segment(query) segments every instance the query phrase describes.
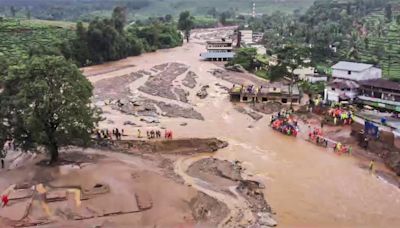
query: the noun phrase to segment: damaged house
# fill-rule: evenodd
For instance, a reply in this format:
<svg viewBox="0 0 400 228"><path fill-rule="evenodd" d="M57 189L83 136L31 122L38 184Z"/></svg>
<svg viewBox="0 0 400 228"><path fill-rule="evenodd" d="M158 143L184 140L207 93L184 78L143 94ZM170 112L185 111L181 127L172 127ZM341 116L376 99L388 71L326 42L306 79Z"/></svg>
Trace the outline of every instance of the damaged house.
<svg viewBox="0 0 400 228"><path fill-rule="evenodd" d="M269 84L263 85L259 87L252 85L242 86L244 85L234 85L229 92L230 96L230 100L234 102L262 102L275 101L283 103L290 103L291 101L296 104L300 104L301 96L300 91L297 85L293 85L291 88L289 85L282 83L271 83Z"/></svg>

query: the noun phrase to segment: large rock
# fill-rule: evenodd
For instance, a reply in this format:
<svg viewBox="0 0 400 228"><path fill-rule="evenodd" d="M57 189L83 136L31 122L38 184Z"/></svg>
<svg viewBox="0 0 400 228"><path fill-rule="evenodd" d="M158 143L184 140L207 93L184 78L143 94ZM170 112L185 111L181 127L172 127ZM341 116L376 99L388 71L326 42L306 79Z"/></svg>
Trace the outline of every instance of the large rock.
<svg viewBox="0 0 400 228"><path fill-rule="evenodd" d="M148 123L160 123L160 122L157 118L149 117L144 117L140 119L140 121Z"/></svg>
<svg viewBox="0 0 400 228"><path fill-rule="evenodd" d="M236 64L232 66L226 66L225 69L227 70L243 73L247 72L240 64Z"/></svg>
<svg viewBox="0 0 400 228"><path fill-rule="evenodd" d="M257 214L259 218L258 223L262 226L273 227L277 226L277 222L273 219L270 213L259 213Z"/></svg>
<svg viewBox="0 0 400 228"><path fill-rule="evenodd" d="M203 86L202 86L200 90L201 91L199 91L195 94L201 99L203 99L207 97L208 95L207 89L210 87L207 85Z"/></svg>

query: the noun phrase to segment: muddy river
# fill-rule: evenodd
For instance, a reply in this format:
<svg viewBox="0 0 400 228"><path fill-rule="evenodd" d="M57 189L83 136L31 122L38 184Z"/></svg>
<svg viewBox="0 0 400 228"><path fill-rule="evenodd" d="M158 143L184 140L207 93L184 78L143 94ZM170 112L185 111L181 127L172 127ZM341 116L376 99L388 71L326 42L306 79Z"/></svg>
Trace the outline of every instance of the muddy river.
<svg viewBox="0 0 400 228"><path fill-rule="evenodd" d="M353 158L345 156L340 157L324 149L315 146L299 138L290 138L273 131L268 126L269 116L264 116L260 121L254 121L247 115L237 112L229 101L226 92L214 84L218 83L229 87L233 84L217 78L208 72L217 66L210 62L204 62L199 59L199 53L205 51L203 41L213 32L207 31L193 33L194 39L190 44L186 44L182 47L145 54L116 62L85 68L85 73L92 82L107 78L112 78L143 69L148 70L155 65L170 62L177 62L190 66L190 70L198 75L197 81L199 86L210 85L209 96L205 99L200 99L195 96L195 92L189 95L189 105L202 114L205 120L198 120L178 118L160 118L161 125L174 131L174 137L216 137L229 142L230 146L218 152L215 156L222 159L242 161L244 167L253 177L266 185L265 194L276 215L276 219L280 227L400 227L400 190L393 186L373 176L359 167L359 162ZM107 110L107 115L113 119L113 123L102 123L103 127L123 126L122 122L136 118L111 110ZM137 88L146 81L141 79L132 83L131 88ZM129 129L125 126L126 132L135 135L138 128ZM187 122L187 126L180 125Z"/></svg>

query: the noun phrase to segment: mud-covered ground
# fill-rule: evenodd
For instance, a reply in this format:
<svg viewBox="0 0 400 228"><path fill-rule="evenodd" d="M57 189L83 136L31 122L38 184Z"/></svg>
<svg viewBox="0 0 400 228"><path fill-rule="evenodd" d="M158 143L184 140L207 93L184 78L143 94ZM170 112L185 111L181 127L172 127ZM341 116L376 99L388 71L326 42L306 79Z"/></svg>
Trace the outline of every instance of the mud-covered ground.
<svg viewBox="0 0 400 228"><path fill-rule="evenodd" d="M0 209L0 221L5 225L1 227L13 226L24 227L36 224L51 227L60 227L64 225L82 227L97 225L109 227L120 227L129 224L142 227L168 227L178 225L189 226L200 222L209 226L216 226L229 214L225 204L190 187L184 185L182 180L174 171L174 163L178 157L193 155L197 153L212 152L227 146L226 142L211 138L212 139L187 139L163 141L122 141L116 142L106 141L100 142L92 148L84 150L77 148L64 149L60 156L59 164L51 167L47 166L45 157L41 154L33 156L23 160L15 160L19 167L2 173L0 184L0 189L5 189L14 183L17 187L9 197L18 197L6 207ZM48 192L47 197L48 214L29 195L28 190L38 184L43 184ZM64 193L68 189L77 189L81 191L81 206L77 209ZM90 195L91 188L97 185L105 186L104 191L94 195ZM52 195L57 196L56 201L48 202ZM205 213L205 209L212 211L212 217L209 212Z"/></svg>
<svg viewBox="0 0 400 228"><path fill-rule="evenodd" d="M268 128L269 114L282 107L277 104L255 105L235 105L230 103L227 91L235 84L262 84L267 82L251 74L226 71L222 65L199 60L199 53L205 51L205 39L217 39L232 34L233 28L193 30L191 43L172 49L168 49L82 69L95 88L95 104L104 111L99 129L125 129L122 142L113 144L106 140L91 149L82 152L87 156L81 159L75 155L64 160L59 167L34 166L42 158L26 154L14 157L20 162L9 164L15 158L6 157L8 171L0 171L0 189L4 190L12 184L27 180L40 180L31 183L43 182L51 193L51 199L67 199L46 183L65 185L73 183L72 190L78 190L83 186L90 185L84 192L92 197L82 197L82 207L89 206L90 210L74 211L73 200L68 198L68 207L62 202L48 204L51 211L58 211L54 217L44 215L40 204L36 204L31 218L50 218L51 223L45 227L86 227L90 226L115 227L199 227L259 227L272 226L276 224L271 216L269 204L273 207L274 216L282 227L397 227L400 223L398 214L400 203L395 200L399 190L370 175L366 170L359 168L357 161L349 156L338 156L299 138L287 137ZM162 138L148 140L146 132L160 129ZM162 136L167 131L173 131L173 140L167 140ZM214 151L224 145L219 139L229 143L228 147ZM11 213L8 207L0 209L0 213ZM17 216L21 208L17 206L14 211ZM6 219L0 219L0 224L10 222ZM71 148L79 154L83 150ZM95 196L100 191L96 186L105 191ZM74 221L80 216L86 219ZM70 164L69 160L78 161Z"/></svg>
<svg viewBox="0 0 400 228"><path fill-rule="evenodd" d="M187 105L190 92L182 87L188 87L192 89L196 86L195 74L188 70L189 66L179 63L166 63L154 66L148 71L142 70L118 77L114 78L107 78L94 82L95 103L100 106L109 106L113 109L121 111L129 115L140 116L146 115L156 117L164 116L167 117L181 117L191 119L196 119L203 120L203 116L194 109L192 105ZM145 81L136 82L144 77ZM176 77L180 77L179 81Z"/></svg>

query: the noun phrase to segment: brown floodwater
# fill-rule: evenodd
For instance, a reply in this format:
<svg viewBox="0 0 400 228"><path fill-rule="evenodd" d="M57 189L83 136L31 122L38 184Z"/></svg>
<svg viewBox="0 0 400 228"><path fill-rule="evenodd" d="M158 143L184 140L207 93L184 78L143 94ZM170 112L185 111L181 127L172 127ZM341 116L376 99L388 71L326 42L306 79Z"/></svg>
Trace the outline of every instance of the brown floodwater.
<svg viewBox="0 0 400 228"><path fill-rule="evenodd" d="M205 117L204 121L177 118L173 119L161 118L161 125L174 130L174 137L217 137L230 143L229 147L217 152L215 156L222 159L237 160L241 161L244 167L253 177L266 185L265 193L267 199L276 214L276 218L280 227L400 227L400 190L360 168L357 160L351 157L343 156L338 156L327 150L313 145L299 138L288 137L274 131L268 127L269 116L256 122L247 115L237 112L229 101L226 92L214 85L218 83L230 87L231 83L213 77L208 71L216 67L213 63L200 61L199 53L205 50L201 39L193 42L174 49L164 50L103 65L85 68L85 73L94 74L105 70L109 67L130 66L122 69L91 77L92 82L105 78L111 78L142 69L148 70L155 65L170 62L178 62L186 64L198 75L198 85L189 97L191 105ZM130 116L123 115L110 109L107 116L114 120L113 124L102 123L102 127L109 127L122 126L123 121L138 118ZM210 84L209 95L207 99L201 100L194 95L200 85ZM136 88L146 80L138 80L130 88ZM135 134L136 128L129 129L125 126L127 133ZM194 33L194 37L201 37L205 32ZM184 121L189 126L180 126ZM150 126L143 126L144 131Z"/></svg>

